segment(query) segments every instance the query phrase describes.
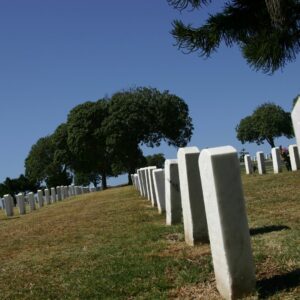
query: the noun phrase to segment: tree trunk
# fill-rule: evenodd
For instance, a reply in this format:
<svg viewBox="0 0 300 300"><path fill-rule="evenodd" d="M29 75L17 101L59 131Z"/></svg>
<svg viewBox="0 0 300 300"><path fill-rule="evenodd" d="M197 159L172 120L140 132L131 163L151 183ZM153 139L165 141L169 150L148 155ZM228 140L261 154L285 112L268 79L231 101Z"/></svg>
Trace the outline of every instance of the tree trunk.
<svg viewBox="0 0 300 300"><path fill-rule="evenodd" d="M274 149L275 145L273 137L269 137L271 138L266 138L267 141L270 145L272 149L273 147Z"/></svg>
<svg viewBox="0 0 300 300"><path fill-rule="evenodd" d="M101 175L102 183L102 190L108 189L107 188L107 183L106 174L104 171Z"/></svg>
<svg viewBox="0 0 300 300"><path fill-rule="evenodd" d="M132 181L131 174L134 174L135 172L135 167L131 167L128 171L128 185L132 185Z"/></svg>

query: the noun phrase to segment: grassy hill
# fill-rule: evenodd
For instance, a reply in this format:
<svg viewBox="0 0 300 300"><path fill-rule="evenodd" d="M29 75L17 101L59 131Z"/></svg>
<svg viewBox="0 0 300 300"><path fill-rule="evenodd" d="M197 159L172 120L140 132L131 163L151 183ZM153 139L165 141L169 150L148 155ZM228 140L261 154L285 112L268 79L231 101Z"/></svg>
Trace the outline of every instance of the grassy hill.
<svg viewBox="0 0 300 300"><path fill-rule="evenodd" d="M0 299L167 299L219 299L215 284L209 245L205 244L192 247L185 245L182 225L169 227L165 226L165 217L158 214L156 210L131 187L123 187L72 198L43 208L27 215L7 218L0 211ZM243 178L257 278L257 290L251 299L299 299L300 291L300 172L285 173L279 175L249 176Z"/></svg>

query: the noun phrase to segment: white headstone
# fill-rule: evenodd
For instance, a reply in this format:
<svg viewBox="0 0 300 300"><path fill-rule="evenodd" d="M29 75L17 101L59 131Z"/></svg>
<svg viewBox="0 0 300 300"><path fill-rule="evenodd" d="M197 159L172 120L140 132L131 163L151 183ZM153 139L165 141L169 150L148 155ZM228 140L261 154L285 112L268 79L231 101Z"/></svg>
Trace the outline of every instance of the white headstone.
<svg viewBox="0 0 300 300"><path fill-rule="evenodd" d="M230 146L215 148L201 150L199 161L200 170L208 227L214 270L216 278L217 287L221 295L226 299L237 299L252 292L255 287L255 273L250 241L250 237L244 200L240 170L240 166L236 150Z"/></svg>
<svg viewBox="0 0 300 300"><path fill-rule="evenodd" d="M4 196L5 210L6 216L13 216L14 214L14 209L13 211L14 206L13 203L13 199L11 195L7 194L5 195Z"/></svg>
<svg viewBox="0 0 300 300"><path fill-rule="evenodd" d="M50 199L50 194L49 189L45 189L44 194L45 192L45 202L48 206L51 202Z"/></svg>
<svg viewBox="0 0 300 300"><path fill-rule="evenodd" d="M296 171L300 169L300 162L298 149L297 145L291 145L288 147L289 151L290 159L291 163L291 167L292 171Z"/></svg>
<svg viewBox="0 0 300 300"><path fill-rule="evenodd" d="M208 233L202 189L198 160L199 160L200 150L196 147L187 147L185 148L180 148L177 155L178 159L179 176L180 184L181 198L184 229L186 243L190 245L194 245L198 242L208 242Z"/></svg>
<svg viewBox="0 0 300 300"><path fill-rule="evenodd" d="M165 179L164 170L162 169L155 169L153 172L154 184L155 192L157 203L157 207L160 214L163 212L165 212Z"/></svg>
<svg viewBox="0 0 300 300"><path fill-rule="evenodd" d="M22 215L26 214L26 208L24 195L23 193L19 193L16 197L19 211L19 214Z"/></svg>
<svg viewBox="0 0 300 300"><path fill-rule="evenodd" d="M149 176L148 167L146 167L145 170L146 186L146 198L149 200L151 200L150 187L150 180Z"/></svg>
<svg viewBox="0 0 300 300"><path fill-rule="evenodd" d="M182 210L180 190L180 183L179 178L178 163L177 159L166 159L165 162L165 193L166 215L166 225L172 225L181 222L182 216Z"/></svg>
<svg viewBox="0 0 300 300"><path fill-rule="evenodd" d="M138 169L137 172L139 178L140 188L140 194L143 198L144 196L144 191L142 177L142 169Z"/></svg>
<svg viewBox="0 0 300 300"><path fill-rule="evenodd" d="M146 175L146 168L142 168L141 171L143 190L143 197L146 198L147 198L147 190Z"/></svg>
<svg viewBox="0 0 300 300"><path fill-rule="evenodd" d="M279 147L274 147L276 148L272 148L271 152L272 156L273 168L275 174L280 173L278 172L282 172L281 160Z"/></svg>
<svg viewBox="0 0 300 300"><path fill-rule="evenodd" d="M61 201L62 199L62 193L61 186L57 186L56 189L57 197L57 201Z"/></svg>
<svg viewBox="0 0 300 300"><path fill-rule="evenodd" d="M258 173L261 174L261 175L266 173L265 160L264 153L261 151L260 151L256 153L257 161Z"/></svg>
<svg viewBox="0 0 300 300"><path fill-rule="evenodd" d="M54 187L52 187L51 190L51 201L52 203L56 202L56 191Z"/></svg>
<svg viewBox="0 0 300 300"><path fill-rule="evenodd" d="M156 206L157 204L155 194L153 178L153 170L157 169L156 168L156 166L152 166L148 167L148 172L149 184L150 198L152 206Z"/></svg>
<svg viewBox="0 0 300 300"><path fill-rule="evenodd" d="M44 205L43 192L42 190L38 190L37 192L38 204L39 208L43 207Z"/></svg>
<svg viewBox="0 0 300 300"><path fill-rule="evenodd" d="M253 167L250 155L246 154L244 157L244 161L245 165L246 174L248 174L248 175L253 173Z"/></svg>
<svg viewBox="0 0 300 300"><path fill-rule="evenodd" d="M34 211L35 209L36 211L35 198L33 192L29 192L28 195L28 199L30 212Z"/></svg>
<svg viewBox="0 0 300 300"><path fill-rule="evenodd" d="M291 113L291 117L294 130L296 141L299 150L300 148L300 96L298 96L297 100Z"/></svg>

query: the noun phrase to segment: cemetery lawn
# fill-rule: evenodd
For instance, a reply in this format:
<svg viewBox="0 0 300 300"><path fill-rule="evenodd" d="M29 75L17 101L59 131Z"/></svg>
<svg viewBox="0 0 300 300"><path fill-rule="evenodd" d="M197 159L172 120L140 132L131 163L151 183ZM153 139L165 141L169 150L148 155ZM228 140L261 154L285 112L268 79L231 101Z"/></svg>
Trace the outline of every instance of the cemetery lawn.
<svg viewBox="0 0 300 300"><path fill-rule="evenodd" d="M156 210L131 187L120 187L72 198L43 208L27 215L8 218L0 210L0 299L188 299L220 299L216 290L209 244L204 244L193 247L184 244L183 225L169 227L165 226L165 216L158 214ZM249 299L300 299L300 172L286 172L276 175L270 174L264 175L243 176L244 188L250 227L251 239L256 267L257 289Z"/></svg>

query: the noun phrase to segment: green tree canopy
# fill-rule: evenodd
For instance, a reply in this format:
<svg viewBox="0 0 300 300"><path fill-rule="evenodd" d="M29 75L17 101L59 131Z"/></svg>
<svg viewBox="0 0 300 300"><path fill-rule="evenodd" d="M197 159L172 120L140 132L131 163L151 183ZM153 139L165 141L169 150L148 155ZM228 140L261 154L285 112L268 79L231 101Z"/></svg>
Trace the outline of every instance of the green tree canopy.
<svg viewBox="0 0 300 300"><path fill-rule="evenodd" d="M250 143L255 142L259 145L267 141L271 147L275 147L274 139L281 136L284 136L288 138L293 138L293 131L290 113L285 111L279 106L272 103L265 103L255 109L252 115L246 117L242 119L236 128L237 135L237 139L243 143L248 142Z"/></svg>
<svg viewBox="0 0 300 300"><path fill-rule="evenodd" d="M190 24L185 24L180 20L174 20L172 34L176 40L178 47L188 52L197 52L202 56L208 57L219 48L223 41L228 48L235 44L239 47L248 64L255 69L268 73L273 72L285 66L287 62L294 61L300 49L300 37L299 33L300 15L300 4L298 0L233 0L224 2L223 10L209 15L205 23L199 26ZM169 4L176 8L181 10L190 7L194 9L207 5L213 1L205 0L167 0Z"/></svg>
<svg viewBox="0 0 300 300"><path fill-rule="evenodd" d="M163 153L157 153L159 154L155 154L146 156L147 166L156 166L158 168L164 168L165 157Z"/></svg>
<svg viewBox="0 0 300 300"><path fill-rule="evenodd" d="M63 163L58 159L59 155L57 155L56 150L57 150L56 145L55 139L51 136L47 136L39 139L36 144L33 145L25 161L25 175L32 181L39 185L45 182L48 187L51 187L59 185L67 185L72 182L72 178L70 174L68 169L67 164Z"/></svg>
<svg viewBox="0 0 300 300"><path fill-rule="evenodd" d="M106 177L112 174L111 165L112 164L110 150L107 144L107 138L103 128L103 123L108 115L108 101L105 99L101 99L96 102L86 102L77 106L70 111L67 122L68 138L67 140L68 146L73 157L72 162L72 168L77 172L83 174L97 173L101 175L102 187L105 190L107 186Z"/></svg>
<svg viewBox="0 0 300 300"><path fill-rule="evenodd" d="M108 143L113 152L114 162L122 165L123 172L130 174L134 173L136 168L143 164L143 155L140 146L144 144L150 147L159 146L163 140L174 147L182 147L186 145L191 137L193 129L192 121L189 115L188 105L182 99L175 95L171 94L167 91L161 92L156 89L142 87L120 92L113 95L109 104L109 112L108 117L105 121L105 127ZM131 179L129 175L129 183Z"/></svg>

